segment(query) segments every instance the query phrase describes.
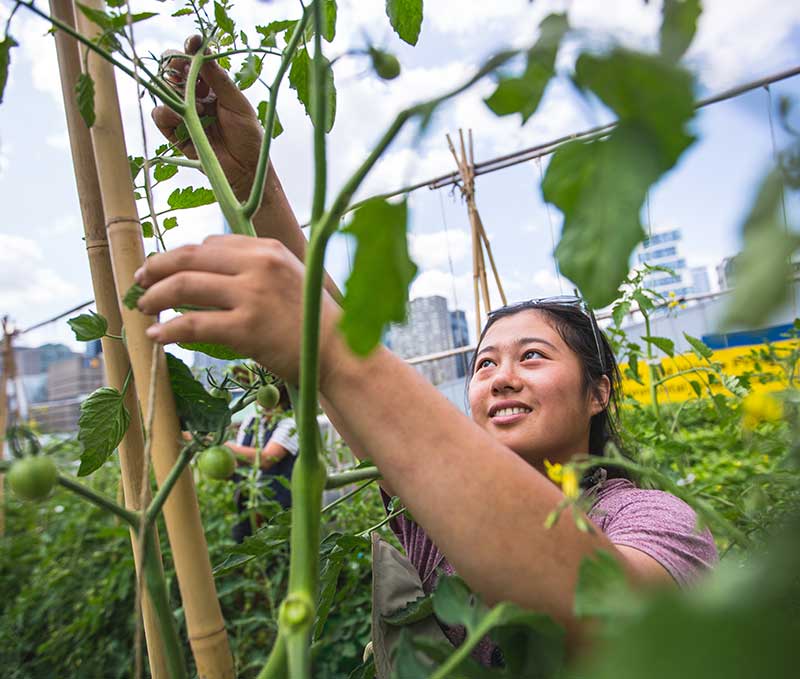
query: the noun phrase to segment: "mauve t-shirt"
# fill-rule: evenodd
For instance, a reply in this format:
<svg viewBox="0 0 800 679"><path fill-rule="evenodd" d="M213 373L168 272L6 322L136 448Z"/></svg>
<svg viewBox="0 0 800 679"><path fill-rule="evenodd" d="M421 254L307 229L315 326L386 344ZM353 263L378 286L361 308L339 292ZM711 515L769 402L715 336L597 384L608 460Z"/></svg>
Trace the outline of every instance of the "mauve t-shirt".
<svg viewBox="0 0 800 679"><path fill-rule="evenodd" d="M585 492L593 502L587 516L614 544L634 548L649 555L662 565L680 586L689 585L718 561L718 554L710 531L706 528L698 532L696 515L693 509L683 501L664 491L639 489L631 481L624 479L606 479ZM436 587L439 572L454 575L456 571L419 525L400 514L389 523L418 574L427 595ZM478 645L471 655L484 665L491 665L495 648L487 636ZM445 634L454 645L459 646L466 636L463 627L443 627Z"/></svg>

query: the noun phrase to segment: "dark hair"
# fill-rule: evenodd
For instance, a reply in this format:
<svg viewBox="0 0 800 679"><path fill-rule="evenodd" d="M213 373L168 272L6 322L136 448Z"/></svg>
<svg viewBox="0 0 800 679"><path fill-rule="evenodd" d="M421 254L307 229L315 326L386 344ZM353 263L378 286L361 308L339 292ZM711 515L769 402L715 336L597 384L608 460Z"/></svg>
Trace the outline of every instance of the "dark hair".
<svg viewBox="0 0 800 679"><path fill-rule="evenodd" d="M542 313L569 348L578 358L582 368L582 381L585 390L597 390L599 382L603 375L607 376L610 386L607 407L592 417L590 422L589 445L589 456L603 457L606 446L610 441L621 451L622 447L617 424L617 414L619 406L619 389L621 378L614 354L606 337L594 320L580 306L545 302L528 305L516 305L494 311L483 328L469 366L469 381L474 376L477 353L488 330L498 320L520 312L530 310ZM629 474L623 469L613 466L605 471L608 478L629 478ZM590 485L601 464L589 469L583 476L582 485ZM598 350L598 343L602 358L602 363Z"/></svg>

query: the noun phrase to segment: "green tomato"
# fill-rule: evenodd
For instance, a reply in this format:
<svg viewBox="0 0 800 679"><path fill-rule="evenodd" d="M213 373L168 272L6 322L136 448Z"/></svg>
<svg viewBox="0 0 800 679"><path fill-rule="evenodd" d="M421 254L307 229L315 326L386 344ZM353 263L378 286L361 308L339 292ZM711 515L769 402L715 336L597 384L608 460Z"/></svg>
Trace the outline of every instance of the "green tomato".
<svg viewBox="0 0 800 679"><path fill-rule="evenodd" d="M280 394L278 388L273 384L267 384L262 386L258 389L256 398L258 405L265 409L272 409L276 407L280 399Z"/></svg>
<svg viewBox="0 0 800 679"><path fill-rule="evenodd" d="M390 80L394 79L400 75L401 68L399 60L392 54L374 48L370 48L369 53L372 60L373 68L378 76L385 80Z"/></svg>
<svg viewBox="0 0 800 679"><path fill-rule="evenodd" d="M211 389L210 395L214 397L223 399L230 404L232 398L232 394L229 390L217 387Z"/></svg>
<svg viewBox="0 0 800 679"><path fill-rule="evenodd" d="M9 485L14 493L22 499L31 500L41 500L49 495L57 480L57 471L55 463L49 457L39 456L31 456L15 461L12 465L8 475Z"/></svg>
<svg viewBox="0 0 800 679"><path fill-rule="evenodd" d="M230 449L226 446L218 445L204 450L200 455L198 461L198 466L204 475L212 479L221 480L229 478L234 472L236 465L236 461L234 455Z"/></svg>

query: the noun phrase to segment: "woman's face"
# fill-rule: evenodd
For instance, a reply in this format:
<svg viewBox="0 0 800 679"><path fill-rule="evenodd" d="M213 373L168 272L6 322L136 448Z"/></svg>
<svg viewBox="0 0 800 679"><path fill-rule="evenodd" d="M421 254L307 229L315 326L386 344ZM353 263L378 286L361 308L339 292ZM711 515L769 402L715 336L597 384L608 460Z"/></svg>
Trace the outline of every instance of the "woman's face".
<svg viewBox="0 0 800 679"><path fill-rule="evenodd" d="M603 404L583 385L581 364L577 356L566 344L544 314L535 310L524 310L495 322L486 333L476 355L475 368L469 387L469 400L473 420L504 444L537 468L542 468L544 460L564 462L579 453L587 454L591 416L603 410Z"/></svg>

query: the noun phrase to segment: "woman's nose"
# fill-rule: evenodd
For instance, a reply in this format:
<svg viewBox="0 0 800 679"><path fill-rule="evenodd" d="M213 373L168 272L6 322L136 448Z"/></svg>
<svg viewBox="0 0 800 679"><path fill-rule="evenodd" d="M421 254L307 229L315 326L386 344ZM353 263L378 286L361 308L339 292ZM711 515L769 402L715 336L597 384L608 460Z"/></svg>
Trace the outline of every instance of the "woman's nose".
<svg viewBox="0 0 800 679"><path fill-rule="evenodd" d="M492 383L492 389L493 393L499 393L503 391L517 391L521 389L522 383L519 375L514 365L504 363L499 365L495 372Z"/></svg>

